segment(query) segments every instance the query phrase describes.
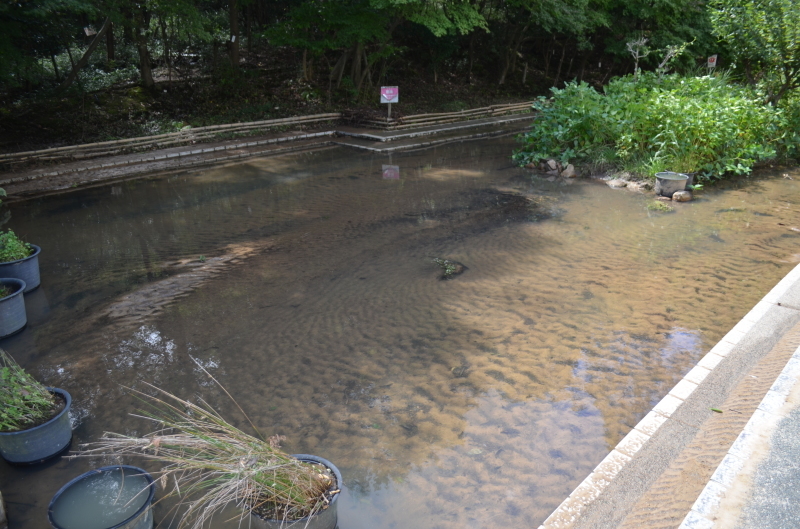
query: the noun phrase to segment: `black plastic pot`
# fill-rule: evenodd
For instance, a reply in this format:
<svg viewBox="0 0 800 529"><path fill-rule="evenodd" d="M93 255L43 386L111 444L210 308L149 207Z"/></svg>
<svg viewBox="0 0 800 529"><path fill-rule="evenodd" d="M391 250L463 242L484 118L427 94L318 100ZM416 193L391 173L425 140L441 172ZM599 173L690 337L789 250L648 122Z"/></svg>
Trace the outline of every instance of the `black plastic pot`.
<svg viewBox="0 0 800 529"><path fill-rule="evenodd" d="M0 263L0 277L7 277L20 279L26 282L26 286L23 292L29 292L37 288L40 284L39 262L38 258L42 248L32 244L30 245L34 250L33 254L25 258L19 260Z"/></svg>
<svg viewBox="0 0 800 529"><path fill-rule="evenodd" d="M249 527L252 529L280 529L292 527L298 529L335 529L337 524L337 504L340 493L337 493L333 498L327 509L322 510L312 516L290 521L286 521L262 518L256 514L252 514ZM332 484L331 490L341 489L343 484L341 473L332 463L325 459L317 456L306 454L294 454L293 457L301 461L320 464L330 469L333 473L335 477L336 483Z"/></svg>
<svg viewBox="0 0 800 529"><path fill-rule="evenodd" d="M0 432L0 456L10 463L23 465L40 463L58 455L68 448L72 437L71 422L69 416L71 397L69 393L61 389L53 388L47 388L51 393L59 395L65 400L65 406L57 415L44 424L25 430L14 432Z"/></svg>
<svg viewBox="0 0 800 529"><path fill-rule="evenodd" d="M14 293L0 299L0 338L12 335L22 330L27 325L27 318L24 299L24 293L26 284L23 280L12 278L0 278L0 283Z"/></svg>
<svg viewBox="0 0 800 529"><path fill-rule="evenodd" d="M145 478L149 485L146 499L139 509L126 519L104 527L101 529L153 529L152 503L155 495L155 485L152 476L141 468L127 465L116 465L98 468L85 473L75 478L62 487L53 497L48 507L48 519L53 529L68 529L63 524L64 520L59 520L57 515L59 501L73 501L65 497L68 490L84 480L95 477L104 472L124 471L130 471ZM91 520L95 527L99 527L97 520ZM96 510L96 504L87 510Z"/></svg>
<svg viewBox="0 0 800 529"><path fill-rule="evenodd" d="M686 174L671 172L660 172L655 174L656 180L655 191L656 195L663 196L671 198L675 192L684 190L690 177Z"/></svg>

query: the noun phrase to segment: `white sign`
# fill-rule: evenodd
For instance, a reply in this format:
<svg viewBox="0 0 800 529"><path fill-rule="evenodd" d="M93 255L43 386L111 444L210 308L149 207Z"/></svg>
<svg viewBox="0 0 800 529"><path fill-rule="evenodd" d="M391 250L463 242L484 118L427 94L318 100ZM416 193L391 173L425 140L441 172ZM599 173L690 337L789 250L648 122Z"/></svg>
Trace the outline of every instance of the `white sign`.
<svg viewBox="0 0 800 529"><path fill-rule="evenodd" d="M391 179L400 180L400 170L399 166L391 165L382 165L382 179Z"/></svg>
<svg viewBox="0 0 800 529"><path fill-rule="evenodd" d="M716 67L717 63L717 58L718 56L716 54L709 57L708 58L708 68L712 68Z"/></svg>
<svg viewBox="0 0 800 529"><path fill-rule="evenodd" d="M395 86L385 86L381 88L381 103L399 103L399 87Z"/></svg>

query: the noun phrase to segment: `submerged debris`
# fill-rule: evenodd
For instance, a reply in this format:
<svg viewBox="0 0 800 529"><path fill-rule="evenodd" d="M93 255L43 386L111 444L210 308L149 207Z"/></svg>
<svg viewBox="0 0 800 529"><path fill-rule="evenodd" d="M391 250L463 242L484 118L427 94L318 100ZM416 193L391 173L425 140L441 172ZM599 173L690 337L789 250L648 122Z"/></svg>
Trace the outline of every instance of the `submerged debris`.
<svg viewBox="0 0 800 529"><path fill-rule="evenodd" d="M647 209L651 211L670 212L675 209L671 206L659 201L654 201L647 204Z"/></svg>
<svg viewBox="0 0 800 529"><path fill-rule="evenodd" d="M445 280L450 279L464 272L467 268L466 266L458 262L446 259L438 258L434 258L432 261L442 269L443 273L441 279Z"/></svg>

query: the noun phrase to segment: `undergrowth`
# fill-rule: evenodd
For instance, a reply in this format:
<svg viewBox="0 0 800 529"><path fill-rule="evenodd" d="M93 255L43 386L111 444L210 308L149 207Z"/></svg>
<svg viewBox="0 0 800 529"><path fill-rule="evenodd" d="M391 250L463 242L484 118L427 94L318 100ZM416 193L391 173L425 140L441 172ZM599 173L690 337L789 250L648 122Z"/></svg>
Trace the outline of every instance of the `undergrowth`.
<svg viewBox="0 0 800 529"><path fill-rule="evenodd" d="M756 163L781 157L795 157L799 138L800 108L796 97L781 108L765 105L763 96L754 90L731 83L726 75L687 77L675 74L663 76L653 73L642 73L637 80L633 75L612 80L601 93L584 83L570 83L562 89L553 89L552 99L540 98L536 105L540 114L530 131L521 136L524 147L514 154L519 164L535 163L548 158L557 158L565 164L576 161L597 167L628 171L639 176L651 177L658 171L697 172L700 180L713 180L728 174L749 174Z"/></svg>

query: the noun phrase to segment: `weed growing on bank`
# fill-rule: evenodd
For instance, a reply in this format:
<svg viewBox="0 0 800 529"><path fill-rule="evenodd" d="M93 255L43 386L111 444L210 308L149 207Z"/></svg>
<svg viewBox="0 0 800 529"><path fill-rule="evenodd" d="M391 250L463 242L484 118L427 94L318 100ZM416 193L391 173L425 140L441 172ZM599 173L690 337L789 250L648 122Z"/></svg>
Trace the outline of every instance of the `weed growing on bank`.
<svg viewBox="0 0 800 529"><path fill-rule="evenodd" d="M687 77L676 74L661 76L655 73L641 73L638 79L631 75L612 80L601 93L585 83L570 83L562 89L553 89L552 99L540 98L536 105L540 113L531 130L520 137L525 146L514 154L515 160L522 165L550 158L560 159L563 163L578 162L593 165L598 169L624 170L640 176L651 177L658 171L696 172L701 180L714 180L729 174L749 174L756 163L781 157L795 157L799 140L800 104L797 97L790 99L780 108L764 104L764 97L754 90L731 83L726 75L695 77Z"/></svg>

